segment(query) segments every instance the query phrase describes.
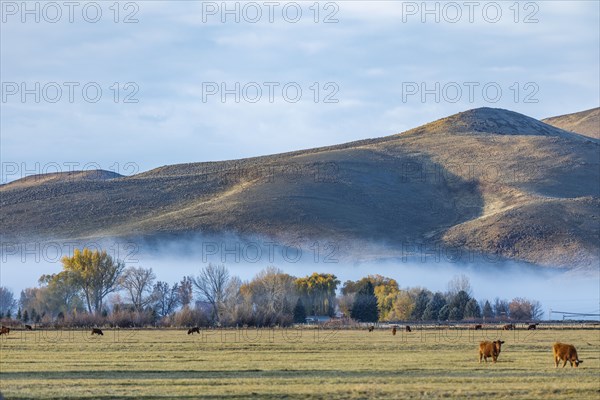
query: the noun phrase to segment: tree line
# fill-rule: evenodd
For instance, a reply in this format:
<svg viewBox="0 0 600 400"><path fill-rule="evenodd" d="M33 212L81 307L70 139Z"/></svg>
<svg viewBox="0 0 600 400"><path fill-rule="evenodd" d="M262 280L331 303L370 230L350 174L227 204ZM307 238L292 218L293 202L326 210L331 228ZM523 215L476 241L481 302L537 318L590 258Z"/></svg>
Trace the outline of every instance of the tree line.
<svg viewBox="0 0 600 400"><path fill-rule="evenodd" d="M334 274L316 273L303 277L294 277L275 267L266 267L247 282L232 276L224 265L207 264L196 276L184 276L179 282L169 283L157 280L152 268L128 267L103 251L78 248L71 257L63 256L61 273L40 276L37 287L23 289L17 302L9 288L0 287L0 319L7 323L15 322L70 326L108 325L122 327L145 326L286 326L296 323L305 323L310 316L325 316L351 319L358 322L397 321L421 321L536 320L542 317L542 305L537 301L523 298L486 300L478 300L473 297L469 279L465 276L457 276L450 281L446 292L434 292L422 287L401 288L396 280L379 275L370 275L359 280L341 283Z"/></svg>

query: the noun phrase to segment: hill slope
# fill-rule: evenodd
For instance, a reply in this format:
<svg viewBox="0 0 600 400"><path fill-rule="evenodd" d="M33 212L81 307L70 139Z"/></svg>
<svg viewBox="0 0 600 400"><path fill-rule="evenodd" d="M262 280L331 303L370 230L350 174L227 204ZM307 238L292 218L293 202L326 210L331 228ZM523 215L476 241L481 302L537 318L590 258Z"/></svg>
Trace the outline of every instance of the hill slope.
<svg viewBox="0 0 600 400"><path fill-rule="evenodd" d="M555 127L587 136L593 138L600 139L600 108L595 108L590 110L569 114L548 118L541 120L544 122Z"/></svg>
<svg viewBox="0 0 600 400"><path fill-rule="evenodd" d="M199 232L219 234L229 232L307 242L317 238L353 243L356 249L363 243L383 243L398 251L407 244L475 252L551 266L570 267L596 267L598 260L600 188L599 142L548 125L520 114L505 110L481 108L454 115L401 134L328 147L233 161L165 166L133 176L102 180L52 181L38 180L38 184L25 186L18 181L0 187L1 204L0 231L5 240L26 240L33 238L159 237L165 235L180 237Z"/></svg>

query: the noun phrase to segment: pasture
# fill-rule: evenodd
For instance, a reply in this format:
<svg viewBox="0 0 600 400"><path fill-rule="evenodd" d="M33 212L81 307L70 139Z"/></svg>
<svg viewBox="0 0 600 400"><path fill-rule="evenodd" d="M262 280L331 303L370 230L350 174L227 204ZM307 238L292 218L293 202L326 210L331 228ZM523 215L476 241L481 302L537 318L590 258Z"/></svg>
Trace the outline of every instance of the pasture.
<svg viewBox="0 0 600 400"><path fill-rule="evenodd" d="M600 392L600 330L571 328L505 331L486 329L477 331L464 329L422 329L417 327L410 333L399 330L395 337L389 329L378 329L370 333L366 330L280 329L201 330L200 334L187 335L187 330L104 330L104 336L91 335L91 330L12 331L0 337L0 390L6 399L73 398L191 398L348 399L395 398L399 399L474 398L562 399L566 398L599 399ZM554 369L552 343L558 340L576 345L582 364L578 369L569 367ZM478 342L497 338L505 341L497 363L478 364Z"/></svg>

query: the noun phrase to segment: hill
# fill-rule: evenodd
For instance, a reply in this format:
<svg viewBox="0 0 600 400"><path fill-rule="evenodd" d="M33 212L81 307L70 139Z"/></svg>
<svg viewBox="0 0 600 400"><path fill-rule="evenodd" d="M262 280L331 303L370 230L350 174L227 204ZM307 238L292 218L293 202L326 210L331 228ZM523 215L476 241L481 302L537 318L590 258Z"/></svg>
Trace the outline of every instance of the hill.
<svg viewBox="0 0 600 400"><path fill-rule="evenodd" d="M541 120L544 122L555 127L587 136L593 138L600 139L600 107L580 112L553 117L548 118Z"/></svg>
<svg viewBox="0 0 600 400"><path fill-rule="evenodd" d="M398 255L405 246L467 251L554 267L577 268L596 268L598 261L600 188L599 141L559 129L518 113L500 109L482 108L457 114L396 135L333 146L239 160L165 166L132 176L100 180L35 180L36 184L26 185L18 181L0 187L1 205L0 232L5 240L77 239L110 237L179 238L198 233L219 235L229 233L245 236L259 235L297 243L308 243L315 239L325 239L347 244L358 252L369 244L383 245Z"/></svg>

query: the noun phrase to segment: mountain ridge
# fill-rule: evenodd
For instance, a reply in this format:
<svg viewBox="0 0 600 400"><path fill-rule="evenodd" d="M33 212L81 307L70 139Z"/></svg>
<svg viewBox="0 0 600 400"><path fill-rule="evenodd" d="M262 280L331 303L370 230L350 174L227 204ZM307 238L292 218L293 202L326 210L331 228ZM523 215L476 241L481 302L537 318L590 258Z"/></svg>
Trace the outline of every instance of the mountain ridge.
<svg viewBox="0 0 600 400"><path fill-rule="evenodd" d="M131 176L108 179L43 182L36 186L22 187L12 183L0 187L2 210L0 232L5 239L119 237L232 233L298 240L322 238L351 243L384 242L397 250L405 244L422 243L447 248L456 247L466 250L549 266L569 268L594 265L597 259L599 179L598 162L599 141L559 129L512 111L484 108L459 113L398 134L337 145L237 160L163 166ZM531 229L531 216L536 216L535 229ZM554 249L545 254L543 248Z"/></svg>

